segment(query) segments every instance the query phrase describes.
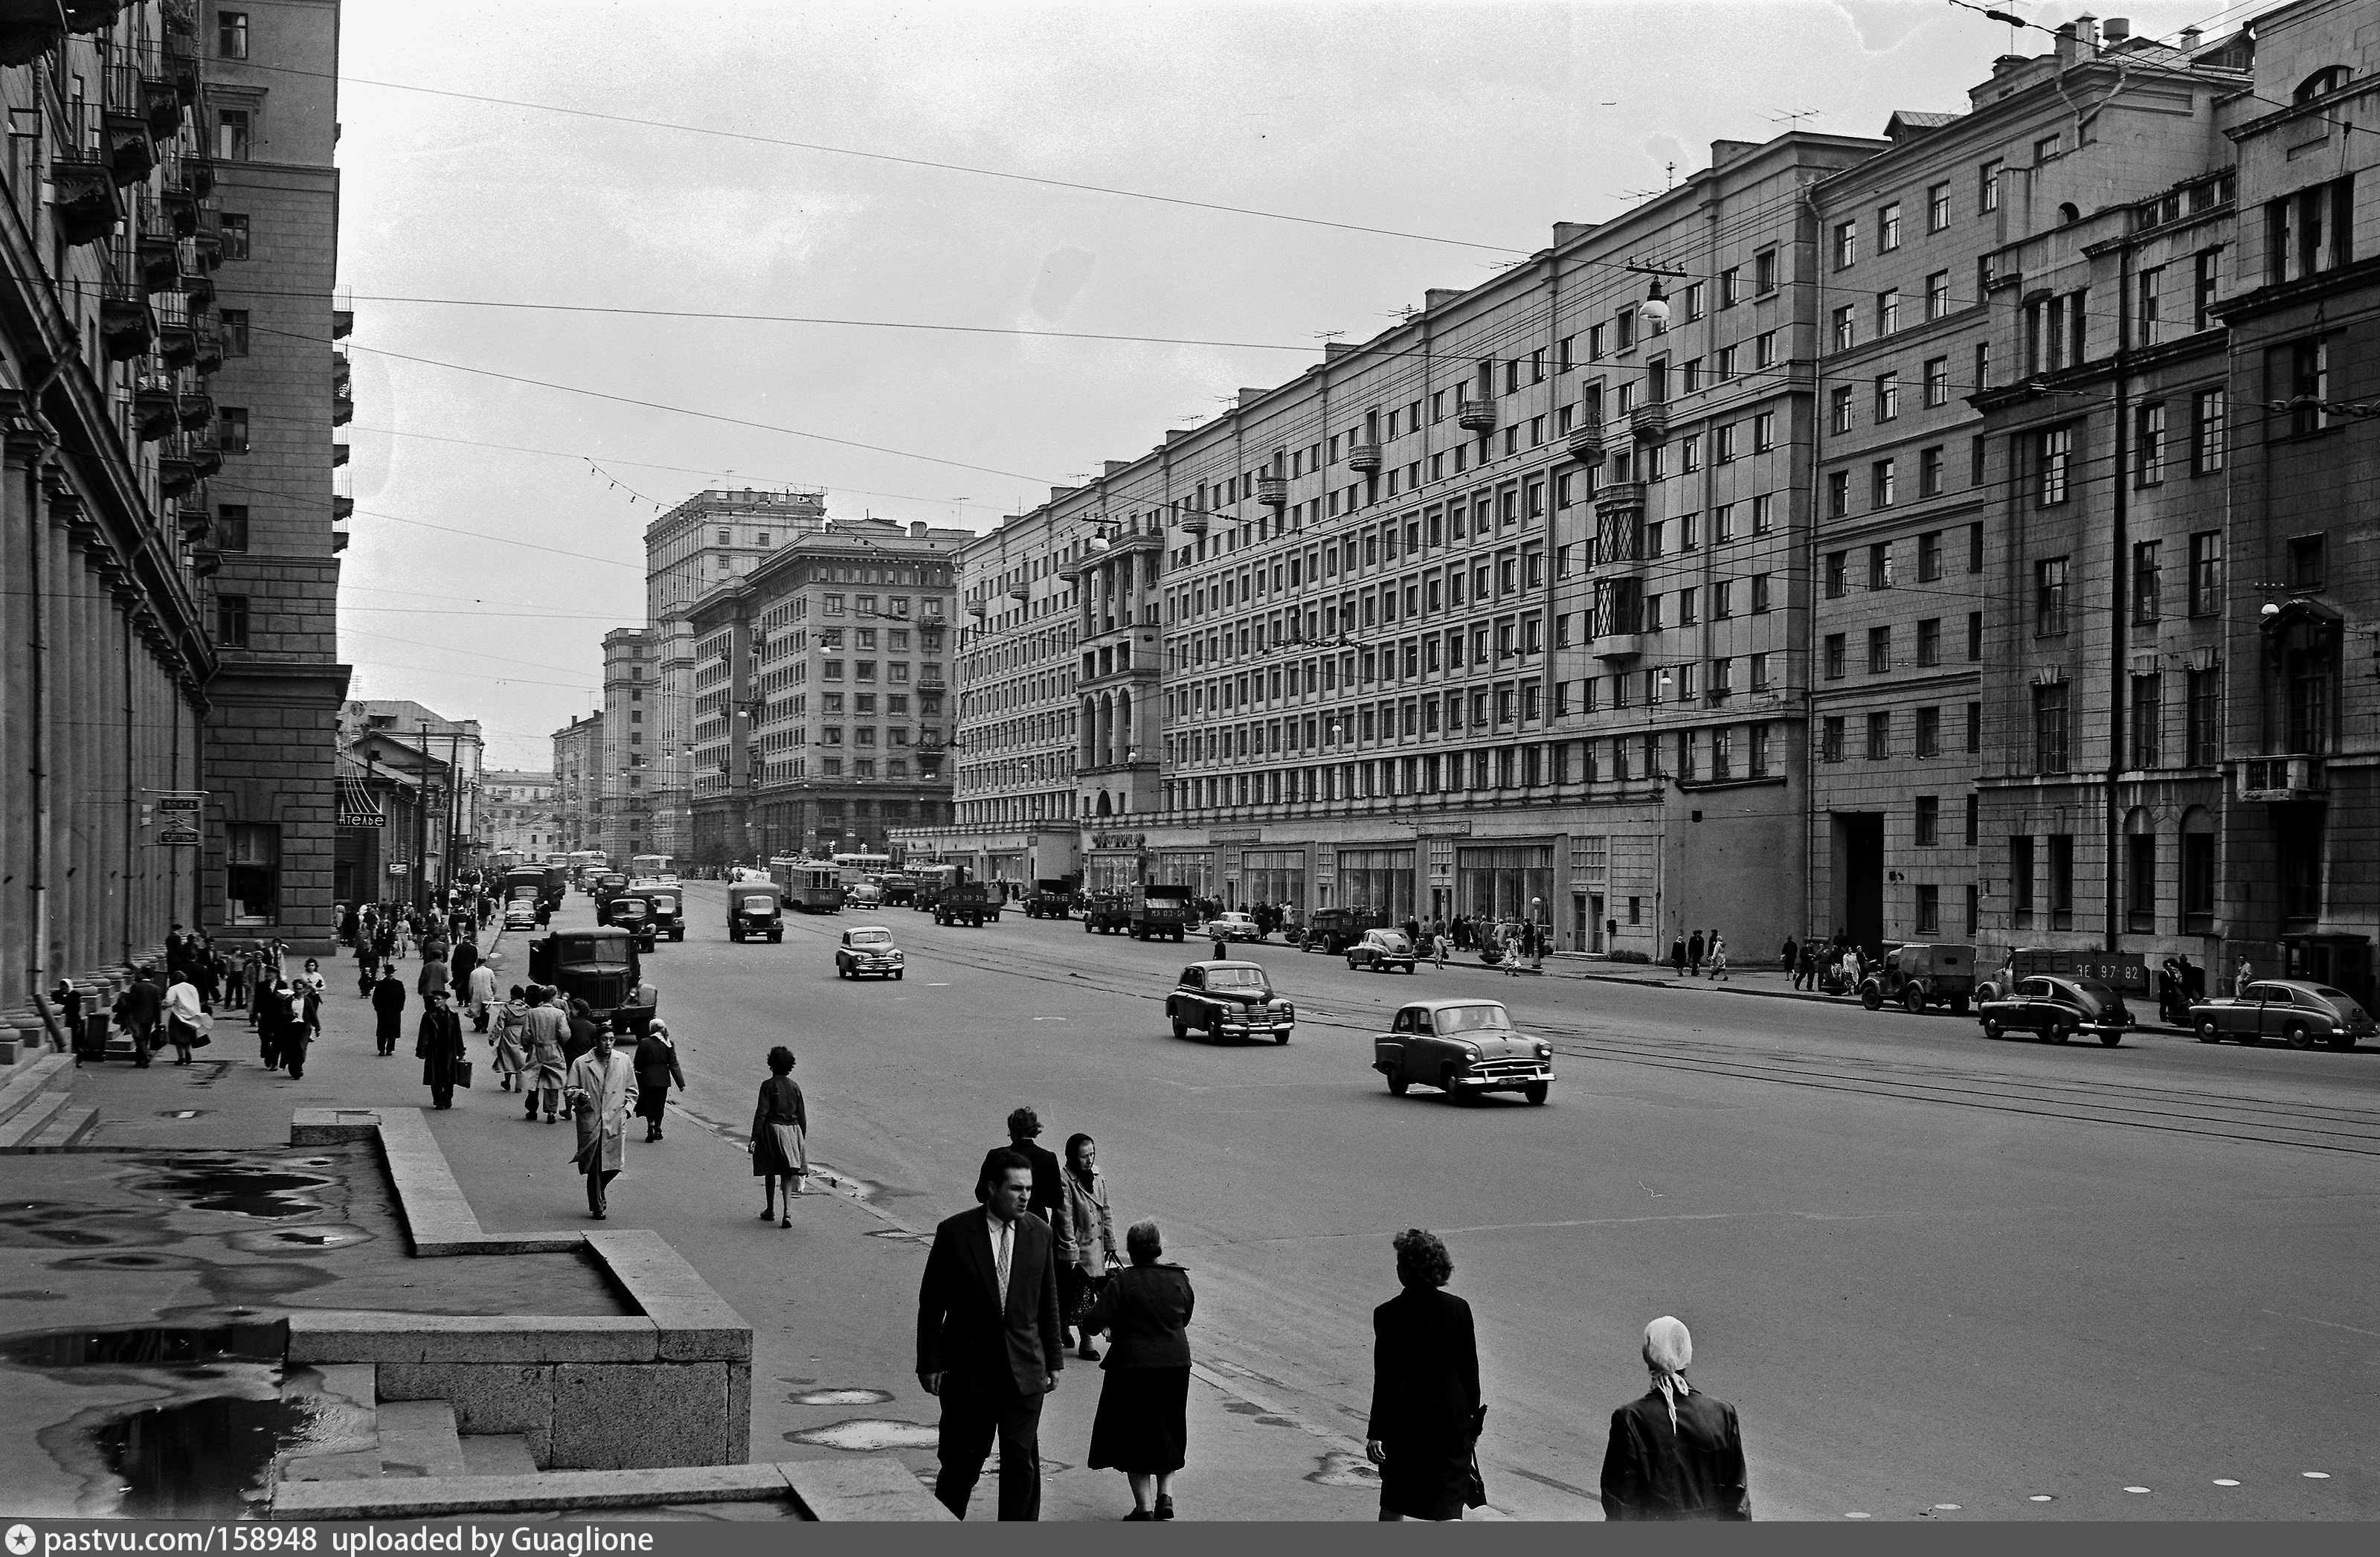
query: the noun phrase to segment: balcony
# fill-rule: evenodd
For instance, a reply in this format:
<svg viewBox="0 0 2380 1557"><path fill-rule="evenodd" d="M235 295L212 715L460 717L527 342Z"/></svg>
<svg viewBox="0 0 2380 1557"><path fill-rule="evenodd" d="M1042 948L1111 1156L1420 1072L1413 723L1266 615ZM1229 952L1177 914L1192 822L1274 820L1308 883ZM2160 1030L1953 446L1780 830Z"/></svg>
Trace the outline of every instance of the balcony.
<svg viewBox="0 0 2380 1557"><path fill-rule="evenodd" d="M157 463L161 493L168 499L188 493L196 485L199 478L194 461L178 454L162 456Z"/></svg>
<svg viewBox="0 0 2380 1557"><path fill-rule="evenodd" d="M1257 500L1263 505L1279 510L1287 505L1289 483L1287 478L1276 475L1259 475L1257 479Z"/></svg>
<svg viewBox="0 0 2380 1557"><path fill-rule="evenodd" d="M102 118L111 178L119 189L145 180L157 165L156 141L145 117L141 114L110 110Z"/></svg>
<svg viewBox="0 0 2380 1557"><path fill-rule="evenodd" d="M0 67L26 66L52 50L62 41L66 30L60 7L42 0L12 0L0 6Z"/></svg>
<svg viewBox="0 0 2380 1557"><path fill-rule="evenodd" d="M351 455L350 444L344 442L334 442L332 445L332 462L334 468L346 466L348 462Z"/></svg>
<svg viewBox="0 0 2380 1557"><path fill-rule="evenodd" d="M1594 500L1598 522L1619 519L1633 515L1641 515L1645 505L1645 485L1641 482L1629 481L1613 483L1597 489Z"/></svg>
<svg viewBox="0 0 2380 1557"><path fill-rule="evenodd" d="M222 553L212 549L198 549L191 553L192 572L199 578L209 578L219 572L222 565Z"/></svg>
<svg viewBox="0 0 2380 1557"><path fill-rule="evenodd" d="M194 328L186 322L176 322L169 319L161 327L156 337L156 354L165 368L176 370L189 368L195 363L197 353L197 334Z"/></svg>
<svg viewBox="0 0 2380 1557"><path fill-rule="evenodd" d="M177 243L170 237L160 235L140 237L138 246L138 260L143 289L153 295L176 289L181 281Z"/></svg>
<svg viewBox="0 0 2380 1557"><path fill-rule="evenodd" d="M220 471L223 464L223 452L212 439L194 439L188 441L186 451L197 477L201 480L209 478Z"/></svg>
<svg viewBox="0 0 2380 1557"><path fill-rule="evenodd" d="M334 426L345 425L352 420L355 407L351 395L334 393L332 402L332 420Z"/></svg>
<svg viewBox="0 0 2380 1557"><path fill-rule="evenodd" d="M201 503L181 505L176 510L176 523L185 542L195 545L206 539L213 528L212 517L205 505Z"/></svg>
<svg viewBox="0 0 2380 1557"><path fill-rule="evenodd" d="M180 238L193 237L198 234L200 224L200 210L197 197L190 189L170 182L159 195L159 204L174 237Z"/></svg>
<svg viewBox="0 0 2380 1557"><path fill-rule="evenodd" d="M126 361L145 354L156 335L156 321L145 296L135 287L125 289L128 295L112 295L102 298L100 312L100 335L104 355L109 361Z"/></svg>
<svg viewBox="0 0 2380 1557"><path fill-rule="evenodd" d="M334 528L332 532L332 548L334 555L346 550L351 539L349 531Z"/></svg>
<svg viewBox="0 0 2380 1557"><path fill-rule="evenodd" d="M143 382L136 392L134 403L135 420L140 438L145 442L156 442L177 428L177 398L169 381L149 380Z"/></svg>
<svg viewBox="0 0 2380 1557"><path fill-rule="evenodd" d="M185 431L201 432L212 425L215 418L215 406L210 395L200 391L180 395L177 406L178 425Z"/></svg>
<svg viewBox="0 0 2380 1557"><path fill-rule="evenodd" d="M1567 437L1567 449L1571 457L1591 469L1602 466L1607 456L1603 425L1599 419L1587 420L1573 426Z"/></svg>
<svg viewBox="0 0 2380 1557"><path fill-rule="evenodd" d="M332 317L333 339L344 339L352 334L354 323L354 312L352 309L334 309Z"/></svg>
<svg viewBox="0 0 2380 1557"><path fill-rule="evenodd" d="M1061 565L1055 572L1062 582L1071 587L1077 584L1085 570L1084 564L1079 561L1070 561Z"/></svg>
<svg viewBox="0 0 2380 1557"><path fill-rule="evenodd" d="M112 25L120 12L125 9L128 0L64 0L59 8L63 13L67 30L79 34L97 32Z"/></svg>
<svg viewBox="0 0 2380 1557"><path fill-rule="evenodd" d="M1457 414L1458 425L1466 430L1481 432L1492 432L1498 424L1497 410L1493 399L1478 398L1464 398L1459 405Z"/></svg>
<svg viewBox="0 0 2380 1557"><path fill-rule="evenodd" d="M162 140L169 140L177 133L186 105L175 79L169 77L143 75L140 89L142 114L152 138Z"/></svg>
<svg viewBox="0 0 2380 1557"><path fill-rule="evenodd" d="M1021 584L1008 590L1008 598L1021 603L1029 602L1030 591L1027 586Z"/></svg>
<svg viewBox="0 0 2380 1557"><path fill-rule="evenodd" d="M1204 538L1208 530L1209 516L1202 511L1192 511L1182 515L1179 524L1181 529L1194 537Z"/></svg>
<svg viewBox="0 0 2380 1557"><path fill-rule="evenodd" d="M1670 432L1669 408L1665 402L1638 407L1631 415L1631 434L1637 443L1646 444L1658 444L1667 439Z"/></svg>
<svg viewBox="0 0 2380 1557"><path fill-rule="evenodd" d="M221 370L225 357L225 345L220 322L212 319L204 319L197 325L195 352L193 366L200 374L211 374Z"/></svg>
<svg viewBox="0 0 2380 1557"><path fill-rule="evenodd" d="M202 263L201 268L198 273L183 278L182 292L187 303L194 310L201 310L216 303L216 286L209 272L212 268ZM203 244L203 237L199 241Z"/></svg>
<svg viewBox="0 0 2380 1557"><path fill-rule="evenodd" d="M59 159L53 164L54 201L52 211L60 235L70 247L91 243L112 235L124 213L116 189L105 164L78 160Z"/></svg>
<svg viewBox="0 0 2380 1557"><path fill-rule="evenodd" d="M2289 803L2313 802L2326 800L2326 779L2323 759L2310 756L2272 756L2243 760L2239 768L2239 797L2242 802Z"/></svg>
<svg viewBox="0 0 2380 1557"><path fill-rule="evenodd" d="M1363 473L1376 473L1380 469L1382 461L1379 445L1375 442L1351 443L1348 451L1347 461L1351 468Z"/></svg>

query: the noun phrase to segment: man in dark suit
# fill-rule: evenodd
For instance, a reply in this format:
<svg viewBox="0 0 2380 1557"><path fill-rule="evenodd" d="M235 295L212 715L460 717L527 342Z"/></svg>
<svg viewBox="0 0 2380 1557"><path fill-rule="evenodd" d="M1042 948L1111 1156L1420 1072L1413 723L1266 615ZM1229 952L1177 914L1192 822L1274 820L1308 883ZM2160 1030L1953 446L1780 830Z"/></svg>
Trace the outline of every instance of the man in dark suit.
<svg viewBox="0 0 2380 1557"><path fill-rule="evenodd" d="M1033 1174L1028 1210L1049 1227L1061 1227L1063 1195L1061 1165L1056 1156L1038 1145L1037 1138L1043 1129L1035 1110L1028 1106L1013 1110L1007 1120L1012 1150L1025 1157Z"/></svg>
<svg viewBox="0 0 2380 1557"><path fill-rule="evenodd" d="M1033 1186L1032 1167L1020 1153L1002 1149L989 1153L979 1173L977 1195L984 1209L953 1216L939 1224L920 1286L916 1366L921 1386L942 1401L936 1497L962 1519L996 1434L1002 1456L998 1516L1002 1520L1038 1521L1040 1502L1038 1431L1043 1398L1054 1386L1064 1356L1050 1228L1027 1211Z"/></svg>

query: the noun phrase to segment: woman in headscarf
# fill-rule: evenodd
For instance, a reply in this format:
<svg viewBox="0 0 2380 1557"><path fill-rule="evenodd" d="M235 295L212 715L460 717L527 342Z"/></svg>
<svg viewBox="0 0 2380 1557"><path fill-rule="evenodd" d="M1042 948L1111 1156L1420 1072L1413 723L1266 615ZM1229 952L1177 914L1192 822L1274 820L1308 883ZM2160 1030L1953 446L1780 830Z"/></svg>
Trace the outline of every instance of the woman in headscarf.
<svg viewBox="0 0 2380 1557"><path fill-rule="evenodd" d="M1085 1320L1086 1332L1105 1328L1111 1339L1087 1461L1091 1469L1115 1469L1126 1474L1135 1504L1129 1521L1165 1521L1175 1517L1170 1480L1186 1461L1186 1403L1192 1359L1185 1333L1196 1301L1185 1270L1161 1262L1161 1237L1154 1221L1143 1221L1130 1227L1125 1237L1132 1264L1106 1284Z"/></svg>
<svg viewBox="0 0 2380 1557"><path fill-rule="evenodd" d="M638 1086L637 1113L647 1121L646 1142L658 1142L663 1138L662 1125L667 1094L673 1082L681 1092L686 1087L684 1075L665 1024L657 1019L649 1022L646 1033L639 1039L633 1056Z"/></svg>
<svg viewBox="0 0 2380 1557"><path fill-rule="evenodd" d="M766 1061L771 1076L760 1085L751 1133L752 1174L764 1179L764 1222L777 1216L775 1194L782 1188L784 1205L779 1226L790 1229L790 1201L798 1191L798 1181L807 1174L806 1139L807 1126L806 1101L800 1087L790 1078L795 1060L789 1048L780 1044L770 1051Z"/></svg>
<svg viewBox="0 0 2380 1557"><path fill-rule="evenodd" d="M1472 1487L1473 1457L1483 1415L1474 1320L1466 1301L1441 1290L1452 1272L1451 1259L1439 1238L1426 1230L1411 1229L1393 1239L1402 1293L1375 1310L1376 1356L1375 1382L1366 1437L1366 1454L1381 1472L1380 1520L1459 1520Z"/></svg>
<svg viewBox="0 0 2380 1557"><path fill-rule="evenodd" d="M1071 1235L1058 1244L1069 1256L1058 1271L1062 1314L1069 1324L1081 1324L1078 1356L1095 1361L1099 1356L1090 1339L1096 1329L1084 1320L1107 1272L1119 1267L1106 1182L1097 1170L1097 1143L1085 1133L1069 1137L1061 1178L1062 1211Z"/></svg>
<svg viewBox="0 0 2380 1557"><path fill-rule="evenodd" d="M1641 1350L1652 1383L1646 1393L1613 1413L1601 1482L1601 1500L1609 1521L1748 1521L1752 1518L1744 1453L1735 1409L1691 1387L1684 1371L1692 1361L1692 1338L1684 1323L1666 1315L1647 1325Z"/></svg>

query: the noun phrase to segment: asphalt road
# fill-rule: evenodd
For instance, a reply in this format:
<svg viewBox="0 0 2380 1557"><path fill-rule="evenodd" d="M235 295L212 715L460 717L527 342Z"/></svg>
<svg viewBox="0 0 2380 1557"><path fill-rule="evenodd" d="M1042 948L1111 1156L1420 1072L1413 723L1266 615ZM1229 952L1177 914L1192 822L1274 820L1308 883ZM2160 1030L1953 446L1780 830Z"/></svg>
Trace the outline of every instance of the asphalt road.
<svg viewBox="0 0 2380 1557"><path fill-rule="evenodd" d="M1077 1129L1098 1137L1120 1224L1153 1216L1198 1285L1194 1344L1214 1379L1245 1398L1221 1430L1275 1434L1311 1455L1360 1437L1370 1381L1368 1309L1395 1292L1390 1235L1416 1224L1445 1235L1477 1319L1489 1419L1481 1455L1497 1508L1520 1518L1591 1518L1609 1411L1645 1388L1635 1343L1649 1318L1674 1312L1696 1335L1694 1380L1742 1412L1763 1518L2371 1518L2380 1514L2380 1464L2368 1407L2380 1376L2380 1312L2369 1287L2380 1237L2380 1053L2205 1048L2183 1037L2136 1037L2117 1049L1985 1040L1971 1020L1458 967L1377 977L1279 946L1249 949L1301 1009L1290 1045L1216 1046L1170 1038L1161 1000L1199 946L1146 945L1011 912L995 926L942 929L906 908L788 919L783 945L727 943L721 886L688 888L689 939L648 959L690 1075L685 1113L710 1150L636 1150L613 1219L662 1229L761 1326L754 1445L840 1414L803 1403L804 1387L876 1387L885 1417L933 1419L907 1370L920 1247L905 1236L968 1204L973 1172L1015 1103L1038 1107L1053 1150ZM1552 1102L1392 1098L1368 1065L1371 1038L1402 1000L1449 991L1494 996L1557 1050ZM770 1045L796 1050L819 1161L860 1182L867 1204L805 1205L795 1234L765 1229L735 1154ZM436 1122L489 1225L550 1225L569 1204L565 1141L533 1154L541 1126L490 1128L491 1097ZM892 926L910 959L903 981L837 980L830 948L857 922ZM1270 1463L1281 1454L1194 1429L1194 1461ZM1314 1516L1347 1514L1369 1494L1314 1474ZM1064 1383L1085 1422L1094 1385L1077 1370Z"/></svg>

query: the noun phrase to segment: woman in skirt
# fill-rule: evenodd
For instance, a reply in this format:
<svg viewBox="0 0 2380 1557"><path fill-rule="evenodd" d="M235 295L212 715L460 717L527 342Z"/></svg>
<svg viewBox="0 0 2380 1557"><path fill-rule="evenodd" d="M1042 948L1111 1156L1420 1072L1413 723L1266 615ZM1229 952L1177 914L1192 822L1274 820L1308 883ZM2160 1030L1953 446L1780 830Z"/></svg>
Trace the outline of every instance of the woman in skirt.
<svg viewBox="0 0 2380 1557"><path fill-rule="evenodd" d="M1085 1331L1109 1331L1110 1344L1087 1463L1093 1469L1117 1469L1126 1474L1135 1503L1126 1521L1172 1520L1175 1514L1169 1485L1186 1458L1186 1405L1191 1359L1185 1331L1196 1301L1185 1269L1161 1261L1162 1245L1157 1223L1143 1220L1126 1231L1126 1247L1132 1263L1108 1283L1084 1320Z"/></svg>
<svg viewBox="0 0 2380 1557"><path fill-rule="evenodd" d="M528 1064L523 1040L523 1022L527 1009L524 986L516 985L511 987L508 1000L495 1010L492 1038L493 1068L501 1078L500 1090L510 1091L516 1089L516 1080Z"/></svg>
<svg viewBox="0 0 2380 1557"><path fill-rule="evenodd" d="M790 1229L790 1201L798 1192L798 1181L808 1174L806 1150L807 1119L804 1092L789 1075L796 1061L788 1048L779 1044L766 1057L771 1076L760 1085L751 1135L752 1174L764 1179L763 1222L778 1216L775 1195L782 1188L784 1205L779 1226Z"/></svg>

